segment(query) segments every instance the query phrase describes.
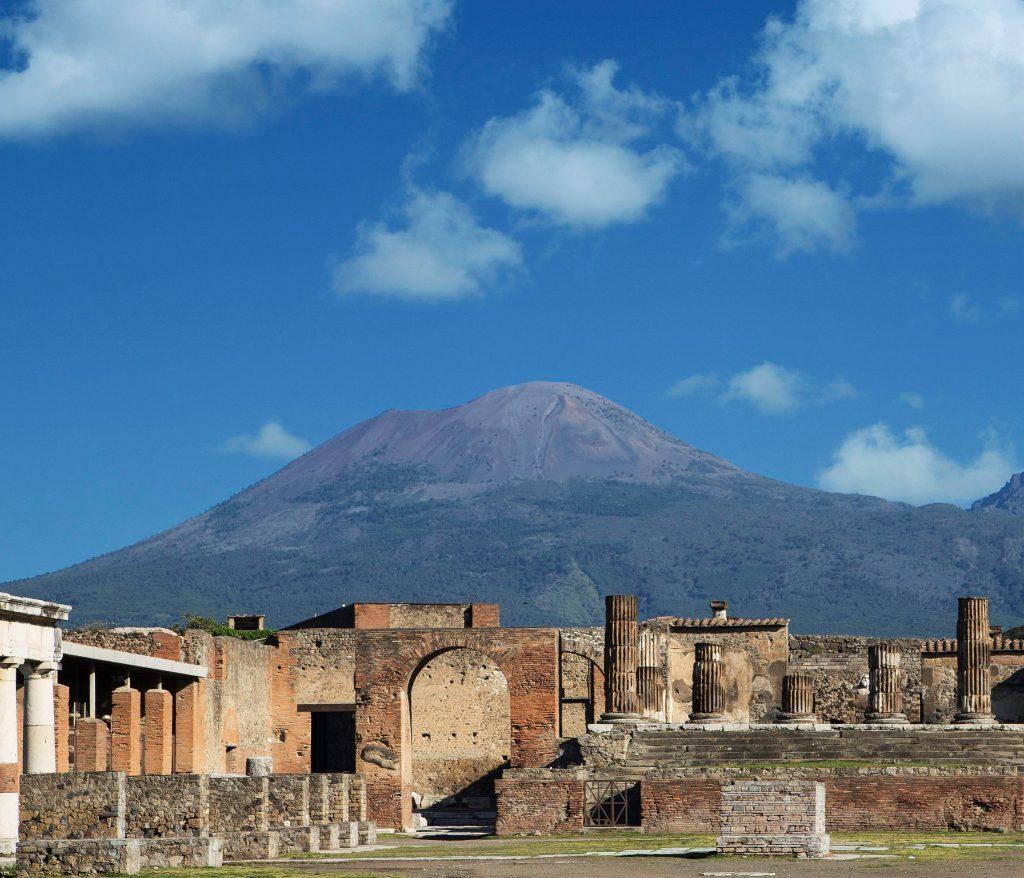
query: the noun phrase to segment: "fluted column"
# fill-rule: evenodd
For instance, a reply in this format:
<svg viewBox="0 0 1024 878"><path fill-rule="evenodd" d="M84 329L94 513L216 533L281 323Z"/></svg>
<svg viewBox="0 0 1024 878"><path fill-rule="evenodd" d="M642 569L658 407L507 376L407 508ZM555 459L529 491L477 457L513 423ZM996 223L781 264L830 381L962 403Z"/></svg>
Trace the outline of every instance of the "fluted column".
<svg viewBox="0 0 1024 878"><path fill-rule="evenodd" d="M18 756L17 701L17 670L23 661L19 658L0 657L0 855L13 855L17 844L19 829L19 783L20 769Z"/></svg>
<svg viewBox="0 0 1024 878"><path fill-rule="evenodd" d="M695 659L693 673L692 700L692 710L689 721L703 723L724 721L725 700L722 649L720 644L715 643L697 642L695 646Z"/></svg>
<svg viewBox="0 0 1024 878"><path fill-rule="evenodd" d="M56 755L54 693L57 665L51 662L35 662L25 683L25 774L44 774L56 772Z"/></svg>
<svg viewBox="0 0 1024 878"><path fill-rule="evenodd" d="M991 658L991 643L988 614L988 599L983 597L963 597L958 599L957 644L957 712L954 718L954 723L971 724L988 724L995 721L992 713L990 668Z"/></svg>
<svg viewBox="0 0 1024 878"><path fill-rule="evenodd" d="M639 643L638 691L640 711L646 717L651 717L660 713L663 709L664 676L659 657L657 634L651 631L640 632Z"/></svg>
<svg viewBox="0 0 1024 878"><path fill-rule="evenodd" d="M635 595L608 595L606 600L605 653L605 713L601 718L601 722L635 722L639 716L638 690L637 684L638 650L637 600Z"/></svg>
<svg viewBox="0 0 1024 878"><path fill-rule="evenodd" d="M784 676L782 684L782 714L779 721L783 723L795 724L800 723L816 723L817 719L814 714L814 684L813 679L809 674L793 673Z"/></svg>
<svg viewBox="0 0 1024 878"><path fill-rule="evenodd" d="M902 709L903 705L901 674L901 652L896 645L889 643L880 643L868 646L869 682L868 708L865 719L869 723L878 723L896 725L906 724L908 720Z"/></svg>

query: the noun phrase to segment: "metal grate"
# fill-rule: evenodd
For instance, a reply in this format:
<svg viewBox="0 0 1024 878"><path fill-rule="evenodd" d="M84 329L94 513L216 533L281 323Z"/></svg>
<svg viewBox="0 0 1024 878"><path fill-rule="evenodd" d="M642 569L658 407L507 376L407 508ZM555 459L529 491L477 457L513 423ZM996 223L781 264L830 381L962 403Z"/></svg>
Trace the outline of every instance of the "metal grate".
<svg viewBox="0 0 1024 878"><path fill-rule="evenodd" d="M631 781L609 780L607 781L587 781L584 785L584 826L589 827L627 827L640 825L639 784Z"/></svg>

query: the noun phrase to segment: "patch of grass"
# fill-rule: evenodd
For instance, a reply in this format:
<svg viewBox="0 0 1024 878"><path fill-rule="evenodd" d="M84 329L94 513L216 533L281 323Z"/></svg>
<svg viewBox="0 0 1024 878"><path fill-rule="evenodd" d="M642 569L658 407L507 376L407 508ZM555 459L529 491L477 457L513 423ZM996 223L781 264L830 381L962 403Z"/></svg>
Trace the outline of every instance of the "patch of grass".
<svg viewBox="0 0 1024 878"><path fill-rule="evenodd" d="M141 871L138 878L213 878L296 878L328 874L333 878L390 878L380 873L324 871L306 867L298 869L284 867L227 866L215 869L162 869L158 871Z"/></svg>

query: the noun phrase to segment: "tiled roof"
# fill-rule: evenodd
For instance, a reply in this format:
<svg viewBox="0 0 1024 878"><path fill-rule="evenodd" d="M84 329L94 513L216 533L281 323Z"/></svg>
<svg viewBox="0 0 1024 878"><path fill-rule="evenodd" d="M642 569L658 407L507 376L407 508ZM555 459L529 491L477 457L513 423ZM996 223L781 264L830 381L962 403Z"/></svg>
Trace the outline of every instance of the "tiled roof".
<svg viewBox="0 0 1024 878"><path fill-rule="evenodd" d="M646 621L655 622L663 622L674 628L692 628L705 629L709 628L752 627L778 627L787 625L789 620L785 618L750 619L746 618L680 618L668 616L660 616Z"/></svg>
<svg viewBox="0 0 1024 878"><path fill-rule="evenodd" d="M922 653L955 653L957 649L957 639L933 639L923 641L921 647ZM1008 652L1024 652L1024 640L996 637L991 640L993 651Z"/></svg>

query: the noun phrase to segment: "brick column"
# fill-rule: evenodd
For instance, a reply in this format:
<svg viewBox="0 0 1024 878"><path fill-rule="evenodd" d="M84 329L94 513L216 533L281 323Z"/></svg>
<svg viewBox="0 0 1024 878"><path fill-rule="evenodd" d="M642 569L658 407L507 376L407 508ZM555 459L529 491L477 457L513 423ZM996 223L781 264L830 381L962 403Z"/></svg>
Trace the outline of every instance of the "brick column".
<svg viewBox="0 0 1024 878"><path fill-rule="evenodd" d="M146 722L146 734L145 751L143 756L146 775L170 774L172 767L173 719L173 701L171 693L164 689L151 689L146 691L144 698Z"/></svg>
<svg viewBox="0 0 1024 878"><path fill-rule="evenodd" d="M22 662L20 658L0 657L0 855L13 855L18 841L19 825L19 786L20 768L18 752L18 714L16 697L18 668Z"/></svg>
<svg viewBox="0 0 1024 878"><path fill-rule="evenodd" d="M56 769L56 756L54 718L54 688L57 666L51 662L38 662L33 664L25 686L25 774L43 774L54 773Z"/></svg>
<svg viewBox="0 0 1024 878"><path fill-rule="evenodd" d="M637 682L638 645L637 599L635 595L608 595L606 600L605 653L605 711L600 722L624 723L637 722L639 708Z"/></svg>
<svg viewBox="0 0 1024 878"><path fill-rule="evenodd" d="M111 697L112 702L111 719L111 770L116 771L123 771L130 775L139 775L141 771L141 692L128 686L123 686L114 690Z"/></svg>
<svg viewBox="0 0 1024 878"><path fill-rule="evenodd" d="M175 696L175 771L179 773L189 773L200 774L206 772L205 743L205 682L199 678L179 690Z"/></svg>
<svg viewBox="0 0 1024 878"><path fill-rule="evenodd" d="M782 712L779 722L785 724L816 723L817 719L814 713L814 684L813 679L809 674L793 673L784 676L782 686Z"/></svg>
<svg viewBox="0 0 1024 878"><path fill-rule="evenodd" d="M69 755L70 697L69 686L57 683L54 687L54 717L55 739L55 754L56 772L65 774L69 769Z"/></svg>
<svg viewBox="0 0 1024 878"><path fill-rule="evenodd" d="M907 724L908 720L902 709L901 652L896 645L889 643L881 643L868 646L869 682L868 709L864 720L869 723L895 725Z"/></svg>
<svg viewBox="0 0 1024 878"><path fill-rule="evenodd" d="M108 766L108 745L109 731L105 722L99 719L89 718L82 718L76 722L75 770L81 772L99 772L106 771Z"/></svg>
<svg viewBox="0 0 1024 878"><path fill-rule="evenodd" d="M953 722L960 724L989 724L995 721L992 711L991 696L991 640L988 615L988 599L984 597L963 597L958 599L957 644L957 712Z"/></svg>
<svg viewBox="0 0 1024 878"><path fill-rule="evenodd" d="M645 716L654 716L663 710L663 696L664 690L662 669L660 665L657 637L654 632L644 631L639 635L638 700L641 713Z"/></svg>
<svg viewBox="0 0 1024 878"><path fill-rule="evenodd" d="M724 703L725 699L723 673L722 646L716 643L698 642L695 646L695 659L693 671L692 702L691 722L700 723L724 722Z"/></svg>

